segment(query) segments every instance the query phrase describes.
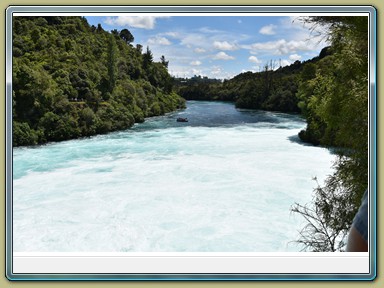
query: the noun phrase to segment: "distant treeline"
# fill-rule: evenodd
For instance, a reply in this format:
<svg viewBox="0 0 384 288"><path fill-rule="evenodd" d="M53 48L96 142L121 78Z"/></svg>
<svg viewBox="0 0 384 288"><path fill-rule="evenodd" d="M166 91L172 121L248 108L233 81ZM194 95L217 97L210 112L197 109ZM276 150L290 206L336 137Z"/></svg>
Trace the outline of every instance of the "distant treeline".
<svg viewBox="0 0 384 288"><path fill-rule="evenodd" d="M178 94L188 100L214 100L235 102L237 108L241 108L270 110L284 112L301 112L298 105L299 100L296 96L300 82L302 81L302 71L306 65L317 62L331 53L330 47L325 47L321 52L319 56L305 62L295 61L292 65L276 68L276 61L271 61L265 65L263 71L259 72L247 72L239 74L231 79L222 81L217 79L211 79L206 77L196 76L189 78L175 78L175 84Z"/></svg>
<svg viewBox="0 0 384 288"><path fill-rule="evenodd" d="M167 70L168 64L164 56L156 63L149 48L144 51L141 45L131 46L134 38L127 28L120 31L114 30L110 32L104 31L100 23L97 27L89 25L84 17L74 17L70 16L28 17L15 16L13 22L13 146L30 145L76 138L128 128L136 122L141 122L147 117L163 114L185 106L185 100L173 92L173 81Z"/></svg>

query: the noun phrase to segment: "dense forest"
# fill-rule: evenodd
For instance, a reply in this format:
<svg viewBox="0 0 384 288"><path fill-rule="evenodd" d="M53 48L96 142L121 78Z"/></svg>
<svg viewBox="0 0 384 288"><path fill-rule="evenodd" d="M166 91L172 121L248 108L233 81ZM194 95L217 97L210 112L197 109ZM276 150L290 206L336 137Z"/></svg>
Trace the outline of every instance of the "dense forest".
<svg viewBox="0 0 384 288"><path fill-rule="evenodd" d="M13 146L30 145L76 138L128 128L136 122L143 122L145 117L160 115L185 106L185 100L172 91L172 79L167 70L168 63L163 56L156 63L149 48L144 51L141 45L132 46L134 36L126 29L107 32L100 26L90 26L84 17L13 17Z"/></svg>

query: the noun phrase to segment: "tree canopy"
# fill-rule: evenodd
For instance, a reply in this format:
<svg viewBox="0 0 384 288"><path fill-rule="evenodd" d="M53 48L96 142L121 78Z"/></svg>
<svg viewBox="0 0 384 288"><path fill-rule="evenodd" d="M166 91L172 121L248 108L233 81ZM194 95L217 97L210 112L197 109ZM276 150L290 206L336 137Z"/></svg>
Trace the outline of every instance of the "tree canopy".
<svg viewBox="0 0 384 288"><path fill-rule="evenodd" d="M124 29L120 31L119 36L128 44L129 44L134 41L134 38L130 31L128 29Z"/></svg>
<svg viewBox="0 0 384 288"><path fill-rule="evenodd" d="M145 117L160 115L185 106L185 101L173 91L171 76L164 65L154 61L137 49L128 44L134 40L133 35L126 29L106 32L99 23L97 27L89 25L84 17L67 16L27 17L16 16L13 20L13 100L13 146L29 145L93 135L128 128L136 122L143 122Z"/></svg>
<svg viewBox="0 0 384 288"><path fill-rule="evenodd" d="M326 25L329 31L325 36L331 42L332 55L319 61L316 66L308 67L308 73L304 74L300 83L297 94L300 101L299 105L302 109L307 121L307 128L300 133L300 137L304 140L330 147L335 147L337 158L334 164L334 172L326 180L324 186L318 186L315 190L315 196L312 205L315 209L311 212L310 208L298 204L294 207L294 211L306 216L311 215L327 225L307 225L302 231L300 241L306 244L308 249L320 249L313 247L318 246L325 251L342 250L345 243L345 237L352 223L353 218L360 204L362 195L368 187L368 46L368 18L363 16L353 17L339 17L317 16L304 20L315 25ZM330 238L322 237L312 242L321 233L335 236L336 241L331 243ZM307 235L312 235L311 241L306 241Z"/></svg>

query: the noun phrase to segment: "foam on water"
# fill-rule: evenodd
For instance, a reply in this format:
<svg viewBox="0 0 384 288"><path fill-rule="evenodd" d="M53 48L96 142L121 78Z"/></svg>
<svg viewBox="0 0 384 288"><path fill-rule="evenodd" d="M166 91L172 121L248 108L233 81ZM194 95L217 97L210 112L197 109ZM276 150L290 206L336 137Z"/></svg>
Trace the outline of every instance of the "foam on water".
<svg viewBox="0 0 384 288"><path fill-rule="evenodd" d="M296 116L264 112L262 121L255 121L255 112L235 110L231 104L209 104L192 102L187 110L150 120L126 131L84 139L46 145L35 148L14 148L13 218L13 239L14 251L87 252L161 251L178 252L188 251L193 252L251 252L299 251L300 247L289 243L297 238L298 231L302 226L302 218L290 214L290 206L296 202L305 203L309 201L314 184L312 177L316 176L321 181L329 173L333 157L326 149L299 144L291 140L305 124ZM216 105L223 110L227 109L245 115L230 123L202 126L200 122L181 125L174 121L179 114L199 111L199 105Z"/></svg>

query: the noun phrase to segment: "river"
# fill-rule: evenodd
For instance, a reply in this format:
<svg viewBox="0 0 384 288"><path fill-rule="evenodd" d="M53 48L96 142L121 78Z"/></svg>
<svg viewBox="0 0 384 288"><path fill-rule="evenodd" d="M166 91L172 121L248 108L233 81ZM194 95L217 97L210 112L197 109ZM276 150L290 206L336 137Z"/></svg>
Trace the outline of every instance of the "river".
<svg viewBox="0 0 384 288"><path fill-rule="evenodd" d="M236 109L232 103L187 101L187 109L150 119L127 130L94 137L47 144L42 146L13 148L13 247L15 252L246 252L279 252L300 251L301 247L293 243L304 224L301 217L290 212L291 206L296 202L304 204L310 201L316 182L311 178L316 177L321 183L330 172L334 156L326 149L303 144L298 140L297 133L305 127L305 121L297 115L269 112ZM189 122L176 122L177 117L187 117Z"/></svg>

